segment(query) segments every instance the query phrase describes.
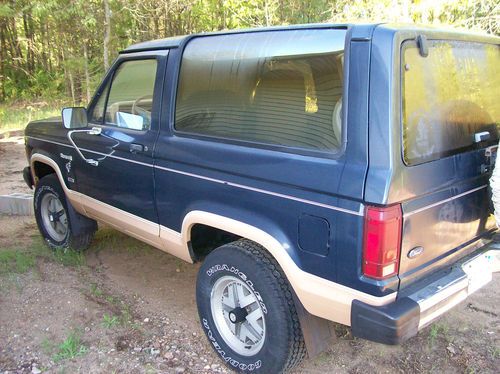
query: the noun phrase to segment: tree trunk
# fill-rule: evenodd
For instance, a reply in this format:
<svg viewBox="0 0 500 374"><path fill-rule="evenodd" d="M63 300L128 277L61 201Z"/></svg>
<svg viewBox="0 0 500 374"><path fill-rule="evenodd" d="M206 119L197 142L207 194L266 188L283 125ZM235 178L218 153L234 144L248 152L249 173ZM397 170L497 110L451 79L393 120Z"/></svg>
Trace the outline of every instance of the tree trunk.
<svg viewBox="0 0 500 374"><path fill-rule="evenodd" d="M6 75L5 67L6 61L6 50L5 35L5 30L4 21L0 19L0 80L0 102L5 101L6 97L5 89Z"/></svg>
<svg viewBox="0 0 500 374"><path fill-rule="evenodd" d="M106 72L109 68L109 46L111 30L110 23L111 15L109 5L109 0L104 0L104 15L105 19L104 26L104 39L103 46L104 68Z"/></svg>
<svg viewBox="0 0 500 374"><path fill-rule="evenodd" d="M70 68L68 68L64 48L61 49L62 62L64 70L65 75L69 81L69 88L72 99L72 105L74 106L76 105L75 101L75 87L74 82L73 75Z"/></svg>
<svg viewBox="0 0 500 374"><path fill-rule="evenodd" d="M27 17L27 15L25 11L24 10L22 15L24 32L27 43L26 54L26 69L30 75L32 74L33 70L32 65L31 67L32 57L32 48L30 40L30 35Z"/></svg>
<svg viewBox="0 0 500 374"><path fill-rule="evenodd" d="M51 29L47 26L49 25L45 24L46 30L47 51L48 57L47 55L48 61L48 69L51 74L53 72L52 57L52 52L51 33Z"/></svg>
<svg viewBox="0 0 500 374"><path fill-rule="evenodd" d="M91 98L90 85L89 65L88 62L87 41L83 42L84 60L85 80L86 88L87 104L90 103Z"/></svg>

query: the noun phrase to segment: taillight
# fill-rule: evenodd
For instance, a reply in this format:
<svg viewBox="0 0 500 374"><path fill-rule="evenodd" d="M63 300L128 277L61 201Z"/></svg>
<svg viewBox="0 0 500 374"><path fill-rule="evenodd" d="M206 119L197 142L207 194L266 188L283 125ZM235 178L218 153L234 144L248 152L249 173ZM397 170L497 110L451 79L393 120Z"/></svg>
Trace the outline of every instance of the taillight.
<svg viewBox="0 0 500 374"><path fill-rule="evenodd" d="M396 275L398 271L401 246L402 216L401 205L395 205L388 207L367 207L365 217L363 259L362 269L364 276L376 279L384 279Z"/></svg>

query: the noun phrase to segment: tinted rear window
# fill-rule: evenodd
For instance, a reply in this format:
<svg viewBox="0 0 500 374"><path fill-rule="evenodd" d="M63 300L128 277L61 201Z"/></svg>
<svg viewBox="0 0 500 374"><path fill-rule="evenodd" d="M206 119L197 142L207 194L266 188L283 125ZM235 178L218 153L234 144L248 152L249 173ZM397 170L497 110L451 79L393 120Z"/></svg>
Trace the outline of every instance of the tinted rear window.
<svg viewBox="0 0 500 374"><path fill-rule="evenodd" d="M486 145L498 141L497 127L500 123L500 50L499 45L457 41L438 41L429 41L429 54L426 58L421 56L415 42L406 42L403 46L403 65L402 69L403 81L403 135L404 159L407 164L415 164L448 156L469 150L475 146L474 134L482 132L490 132L490 141L481 144Z"/></svg>
<svg viewBox="0 0 500 374"><path fill-rule="evenodd" d="M346 30L297 30L250 33L201 37L190 41L183 54L177 97L175 127L179 131L235 140L323 151L338 151L341 145L341 118L343 75L343 53Z"/></svg>

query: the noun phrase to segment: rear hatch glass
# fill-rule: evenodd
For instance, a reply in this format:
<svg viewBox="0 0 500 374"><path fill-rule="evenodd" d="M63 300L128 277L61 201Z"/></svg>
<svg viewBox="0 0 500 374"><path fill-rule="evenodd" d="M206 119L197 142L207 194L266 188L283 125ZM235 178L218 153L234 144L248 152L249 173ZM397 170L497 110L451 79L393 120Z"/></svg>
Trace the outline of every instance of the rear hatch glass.
<svg viewBox="0 0 500 374"><path fill-rule="evenodd" d="M475 147L475 134L488 133L489 141L482 142L482 146L498 143L497 127L500 121L500 50L498 45L473 42L436 40L429 42L429 55L422 58L415 42L408 42L403 45L403 151L405 164L412 165L468 151Z"/></svg>
<svg viewBox="0 0 500 374"><path fill-rule="evenodd" d="M488 207L489 199L487 185L491 169L491 158L488 154L492 147L498 143L498 126L500 122L500 54L499 45L473 42L442 40L428 41L428 56L422 56L415 41L403 43L401 72L402 76L402 133L403 143L402 156L411 180L405 185L408 190L414 192L413 197L403 203L404 216L400 267L401 287L438 267L465 255L471 249L467 247L494 227ZM417 257L412 257L411 250L420 247L424 248Z"/></svg>

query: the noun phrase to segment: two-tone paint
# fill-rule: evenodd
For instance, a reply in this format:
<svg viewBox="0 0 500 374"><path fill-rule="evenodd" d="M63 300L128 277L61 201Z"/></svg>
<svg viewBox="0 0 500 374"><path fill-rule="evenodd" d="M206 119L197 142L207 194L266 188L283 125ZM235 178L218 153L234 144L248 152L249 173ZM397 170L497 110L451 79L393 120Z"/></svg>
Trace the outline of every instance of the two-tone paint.
<svg viewBox="0 0 500 374"><path fill-rule="evenodd" d="M430 163L409 167L404 164L401 154L400 50L402 42L422 34L430 38L477 38L463 35L396 25L309 25L279 28L285 30L301 28L346 28L343 105L343 145L341 153L329 155L299 154L281 147L262 147L178 133L174 127L175 97L183 49L190 40L207 34L143 43L128 48L117 58L88 107L91 112L101 92L120 64L131 59L155 58L158 62L151 126L149 131L135 131L89 122L89 127L100 126L103 136L76 133L75 140L86 157L101 159L97 167L85 163L70 144L60 120L33 122L26 129L26 141L35 180L43 170L39 165L46 164L56 171L70 200L81 213L110 224L117 228L187 261L193 261L188 246L193 225L201 223L259 242L277 259L302 304L311 314L349 325L351 302L356 299L371 305L384 305L394 301L400 286L416 282L423 275L468 254L490 230L482 206L474 211L468 222L474 221L476 233L468 243L462 243L456 224L439 215L439 210L449 202L467 209L485 197L488 174L478 174L475 168L458 168L462 164L473 166L480 161L481 151L457 155ZM361 270L365 205L385 205L401 203L404 215L401 275L381 282L363 277ZM418 246L425 248L420 255L409 259L406 253ZM136 143L144 146L144 152L132 153L130 147ZM442 231L452 236L443 250ZM431 224L441 227L426 236Z"/></svg>

